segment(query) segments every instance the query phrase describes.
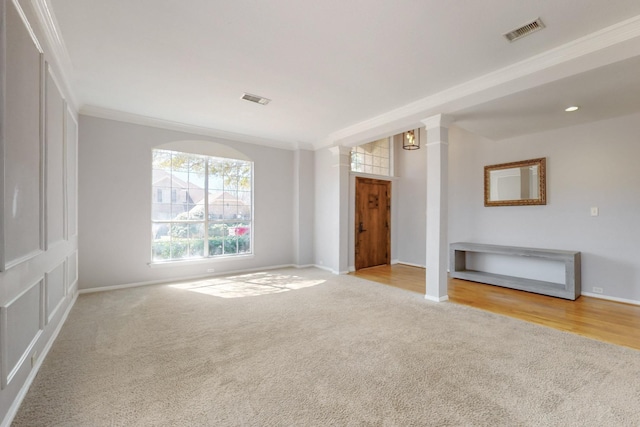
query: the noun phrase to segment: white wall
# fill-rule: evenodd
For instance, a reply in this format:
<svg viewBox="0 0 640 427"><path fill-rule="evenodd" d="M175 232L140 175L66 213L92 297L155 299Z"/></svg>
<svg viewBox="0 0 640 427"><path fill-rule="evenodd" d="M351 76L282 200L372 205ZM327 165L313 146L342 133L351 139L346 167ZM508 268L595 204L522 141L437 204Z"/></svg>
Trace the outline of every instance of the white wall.
<svg viewBox="0 0 640 427"><path fill-rule="evenodd" d="M426 159L427 152L426 145L426 131L421 128L421 137L422 145L419 150L402 150L401 139L395 143L395 166L397 179L394 186L395 190L393 196L397 203L397 217L396 221L397 237L397 258L399 262L424 267L426 263Z"/></svg>
<svg viewBox="0 0 640 427"><path fill-rule="evenodd" d="M294 152L294 203L293 207L294 217L293 227L294 239L293 243L294 247L294 263L299 266L306 266L314 263L313 241L314 225L315 197L313 191L315 189L314 182L314 152L306 150L298 150Z"/></svg>
<svg viewBox="0 0 640 427"><path fill-rule="evenodd" d="M294 166L294 151L219 140L214 142L231 145L254 161L254 256L206 260L193 263L171 263L167 265L150 267L151 224L151 152L154 147L168 142L188 140L214 141L209 137L81 115L79 143L79 208L80 288L84 289L151 282L207 275L207 270L214 268L216 274L225 272L294 264L293 242Z"/></svg>
<svg viewBox="0 0 640 427"><path fill-rule="evenodd" d="M640 204L640 169L638 165L640 150L638 139L640 132L640 114L493 142L452 127L450 135L449 240L580 251L582 255L582 293L592 293L594 287L603 288L605 296L631 301L640 302L640 259L638 255ZM483 207L483 166L528 159L547 157L547 205L514 207ZM600 215L595 217L590 216L590 207L599 207Z"/></svg>
<svg viewBox="0 0 640 427"><path fill-rule="evenodd" d="M0 79L3 83L0 93L0 169L3 184L0 188L0 288L0 426L10 422L77 295L76 177L77 159L77 115L67 103L68 98L56 64L30 3L0 0ZM21 12L28 22L28 26L20 16Z"/></svg>

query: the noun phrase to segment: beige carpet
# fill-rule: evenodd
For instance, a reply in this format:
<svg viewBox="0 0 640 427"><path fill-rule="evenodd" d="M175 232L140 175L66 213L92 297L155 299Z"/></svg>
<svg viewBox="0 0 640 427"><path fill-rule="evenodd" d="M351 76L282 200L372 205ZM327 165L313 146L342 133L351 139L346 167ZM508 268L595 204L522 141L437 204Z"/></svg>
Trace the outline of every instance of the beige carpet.
<svg viewBox="0 0 640 427"><path fill-rule="evenodd" d="M336 276L314 269L289 269L176 286L163 285L84 295L80 296L13 423L17 426L372 426L640 426L640 352L615 346L451 303L431 303L416 294L347 276Z"/></svg>

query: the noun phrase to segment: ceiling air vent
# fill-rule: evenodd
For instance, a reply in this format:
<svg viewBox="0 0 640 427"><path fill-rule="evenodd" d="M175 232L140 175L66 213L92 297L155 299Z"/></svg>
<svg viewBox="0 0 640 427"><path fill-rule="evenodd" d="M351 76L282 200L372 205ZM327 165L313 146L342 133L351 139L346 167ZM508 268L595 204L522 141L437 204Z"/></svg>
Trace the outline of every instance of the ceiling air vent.
<svg viewBox="0 0 640 427"><path fill-rule="evenodd" d="M267 105L271 100L260 96L254 95L248 93L244 93L241 98L242 99L263 105Z"/></svg>
<svg viewBox="0 0 640 427"><path fill-rule="evenodd" d="M546 27L539 17L534 21L522 26L507 33L503 35L508 41L512 42L530 34Z"/></svg>

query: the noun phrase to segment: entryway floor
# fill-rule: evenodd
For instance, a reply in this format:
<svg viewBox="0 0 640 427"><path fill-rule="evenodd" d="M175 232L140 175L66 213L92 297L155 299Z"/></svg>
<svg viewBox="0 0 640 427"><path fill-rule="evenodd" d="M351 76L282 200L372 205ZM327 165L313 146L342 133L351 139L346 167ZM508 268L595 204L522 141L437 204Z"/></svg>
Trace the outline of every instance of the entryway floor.
<svg viewBox="0 0 640 427"><path fill-rule="evenodd" d="M449 279L448 288L449 301L470 306L580 335L609 343L625 346L640 350L640 306L583 296L574 301L457 279ZM352 274L361 278L423 294L425 293L426 270L418 267L397 264L374 267L360 270Z"/></svg>

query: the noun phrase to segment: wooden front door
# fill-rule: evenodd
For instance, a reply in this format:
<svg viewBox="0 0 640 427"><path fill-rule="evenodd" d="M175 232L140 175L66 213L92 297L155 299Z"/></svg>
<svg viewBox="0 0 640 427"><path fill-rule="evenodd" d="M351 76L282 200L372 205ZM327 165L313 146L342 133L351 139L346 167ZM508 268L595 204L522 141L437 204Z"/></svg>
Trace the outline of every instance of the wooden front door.
<svg viewBox="0 0 640 427"><path fill-rule="evenodd" d="M356 177L355 214L355 270L390 263L390 211L391 183L387 181Z"/></svg>

